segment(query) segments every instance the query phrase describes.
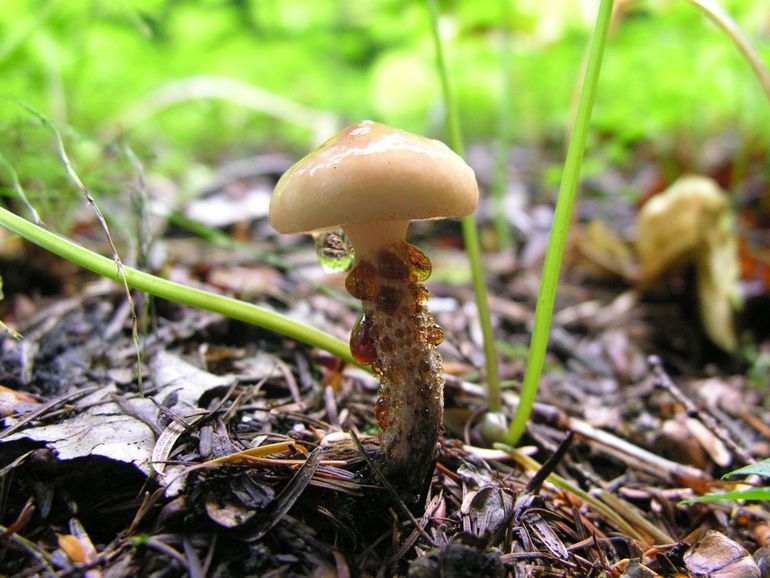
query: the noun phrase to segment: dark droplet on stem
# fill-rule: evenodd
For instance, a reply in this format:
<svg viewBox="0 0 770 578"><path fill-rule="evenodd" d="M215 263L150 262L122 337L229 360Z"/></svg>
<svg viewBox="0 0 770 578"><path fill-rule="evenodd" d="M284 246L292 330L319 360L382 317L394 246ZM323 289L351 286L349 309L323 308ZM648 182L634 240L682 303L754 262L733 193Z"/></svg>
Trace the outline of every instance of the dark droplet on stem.
<svg viewBox="0 0 770 578"><path fill-rule="evenodd" d="M374 338L372 334L372 325L366 316L362 313L358 318L351 333L350 344L351 352L356 361L362 364L372 364L377 360L377 356Z"/></svg>
<svg viewBox="0 0 770 578"><path fill-rule="evenodd" d="M378 273L375 267L370 263L366 261L360 261L354 267L347 276L345 282L346 289L351 296L363 301L371 301L376 297L378 290L377 281Z"/></svg>

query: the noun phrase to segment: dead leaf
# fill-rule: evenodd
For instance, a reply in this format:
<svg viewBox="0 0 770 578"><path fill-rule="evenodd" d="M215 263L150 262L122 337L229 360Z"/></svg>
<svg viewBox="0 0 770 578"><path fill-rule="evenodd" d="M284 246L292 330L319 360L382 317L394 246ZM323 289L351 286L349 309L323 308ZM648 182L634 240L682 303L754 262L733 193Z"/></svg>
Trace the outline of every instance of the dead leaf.
<svg viewBox="0 0 770 578"><path fill-rule="evenodd" d="M242 525L251 519L258 513L257 510L250 509L243 504L237 501L210 491L206 498L206 510L208 517L224 528L234 528Z"/></svg>
<svg viewBox="0 0 770 578"><path fill-rule="evenodd" d="M701 318L706 333L718 346L727 351L735 351L738 345L734 324L734 312L738 307L739 301L737 284L739 279L740 265L736 238L732 230L733 219L728 209L712 226L704 231L703 243L696 253L697 288Z"/></svg>
<svg viewBox="0 0 770 578"><path fill-rule="evenodd" d="M746 549L729 538L713 530L710 530L684 554L683 560L688 571L695 577L712 578L760 578L760 571L758 566Z"/></svg>
<svg viewBox="0 0 770 578"><path fill-rule="evenodd" d="M93 562L98 553L90 537L85 529L78 519L74 518L69 521L70 534L57 534L57 540L59 548L74 564L89 564ZM103 575L101 570L97 567L86 571L83 574L84 578L99 578Z"/></svg>
<svg viewBox="0 0 770 578"><path fill-rule="evenodd" d="M626 563L623 573L619 578L654 578L660 575L641 563L639 560L623 560L615 566L619 567Z"/></svg>
<svg viewBox="0 0 770 578"><path fill-rule="evenodd" d="M125 414L118 404L109 400L111 396L119 393L115 385L109 385L81 399L75 407L75 412L72 417L59 423L23 429L3 439L3 443L25 438L45 443L50 449L55 450L58 460L68 460L90 456L101 456L111 459L132 464L145 473L149 473L148 462L155 440L152 430L144 423L132 416ZM125 402L134 408L152 403L148 400L136 399Z"/></svg>
<svg viewBox="0 0 770 578"><path fill-rule="evenodd" d="M60 461L92 456L99 456L118 461L132 464L146 474L150 473L151 455L156 444L155 433L144 420L157 422L159 415L158 407L148 398L137 397L131 398L122 397L120 405L114 401L121 393L114 384L109 384L80 400L75 406L71 417L59 423L22 429L4 438L3 443L26 438L44 443L55 452ZM176 403L171 409L183 417L188 412L201 411L196 405L201 396L212 389L227 385L229 378L214 375L201 370L175 356L161 351L151 362L158 391L154 398L162 402L172 395Z"/></svg>
<svg viewBox="0 0 770 578"><path fill-rule="evenodd" d="M13 415L17 413L23 413L33 407L39 405L39 402L34 398L22 392L11 389L0 384L0 417L5 417Z"/></svg>

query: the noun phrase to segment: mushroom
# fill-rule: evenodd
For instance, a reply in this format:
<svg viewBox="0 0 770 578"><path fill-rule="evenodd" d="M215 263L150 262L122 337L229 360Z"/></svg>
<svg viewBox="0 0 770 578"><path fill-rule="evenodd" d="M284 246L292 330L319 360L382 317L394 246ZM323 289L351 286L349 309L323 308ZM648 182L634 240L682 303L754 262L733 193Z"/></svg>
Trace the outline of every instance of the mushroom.
<svg viewBox="0 0 770 578"><path fill-rule="evenodd" d="M402 491L417 497L423 495L435 466L436 447L443 420L443 394L442 359L436 348L444 339L444 333L425 306L430 293L423 284L431 273L431 262L420 250L404 241L410 221L464 216L474 211L478 201L478 187L473 170L443 143L366 120L347 128L290 168L280 179L270 201L270 222L281 233L313 232L341 227L352 244L355 258L345 283L348 292L363 303L363 311L350 335L351 353L359 363L369 365L382 384L373 412L381 430L379 464L387 479Z"/></svg>

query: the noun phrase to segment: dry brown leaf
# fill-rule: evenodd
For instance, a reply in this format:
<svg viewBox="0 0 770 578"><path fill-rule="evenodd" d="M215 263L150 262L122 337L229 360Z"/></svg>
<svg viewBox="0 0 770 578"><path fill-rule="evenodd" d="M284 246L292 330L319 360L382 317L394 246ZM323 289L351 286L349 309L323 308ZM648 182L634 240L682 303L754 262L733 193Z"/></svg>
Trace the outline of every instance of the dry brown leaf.
<svg viewBox="0 0 770 578"><path fill-rule="evenodd" d="M743 547L729 538L713 530L709 530L706 534L693 545L684 555L683 559L686 567L692 576L701 577L726 578L760 578L760 571L758 565Z"/></svg>

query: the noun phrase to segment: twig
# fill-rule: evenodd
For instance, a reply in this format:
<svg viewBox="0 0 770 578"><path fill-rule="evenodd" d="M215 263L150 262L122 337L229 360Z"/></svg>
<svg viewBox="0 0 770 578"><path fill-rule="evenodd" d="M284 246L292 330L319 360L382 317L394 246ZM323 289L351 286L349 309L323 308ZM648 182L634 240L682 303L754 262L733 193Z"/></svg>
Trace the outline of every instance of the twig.
<svg viewBox="0 0 770 578"><path fill-rule="evenodd" d="M260 539L283 519L302 494L320 465L322 453L321 448L316 448L272 502L269 513L266 519L260 523L255 532L245 534L241 537L250 543Z"/></svg>
<svg viewBox="0 0 770 578"><path fill-rule="evenodd" d="M569 430L555 451L548 458L543 464L541 468L536 472L527 484L524 491L530 494L537 494L545 481L554 471L570 447L574 438L574 432Z"/></svg>
<svg viewBox="0 0 770 578"><path fill-rule="evenodd" d="M622 512L623 518L629 522L636 528L655 538L656 542L660 544L670 543L673 541L671 536L656 526L635 507L625 500L606 490L599 491L599 498L615 511Z"/></svg>
<svg viewBox="0 0 770 578"><path fill-rule="evenodd" d="M534 415L539 417L541 421L546 422L562 430L571 430L577 435L598 445L600 450L619 459L625 463L641 469L655 476L672 476L682 479L707 480L712 478L705 472L696 468L671 461L633 444L611 433L594 427L582 420L569 416L562 410L552 405L537 402L534 407ZM454 380L463 391L482 397L484 393L482 387L468 382ZM511 391L505 391L504 396L505 405L515 408L519 401L519 397ZM448 383L453 380L450 375Z"/></svg>
<svg viewBox="0 0 770 578"><path fill-rule="evenodd" d="M662 531L658 529L655 536L645 536L625 519L621 513L616 511L606 504L557 474L550 474L547 479L550 483L564 491L577 497L602 514L619 529L631 538L647 546L657 541L663 543L674 541ZM529 470L537 471L543 467L535 460L513 447L500 443L495 443L493 447L505 451L518 463Z"/></svg>
<svg viewBox="0 0 770 578"><path fill-rule="evenodd" d="M420 534L420 528L423 528L429 522L429 518L435 513L440 501L440 495L436 495L427 507L425 513L423 514L422 525L412 532L409 536L403 543L397 552L392 555L390 564L394 566L407 555L410 549L414 547L418 534Z"/></svg>
<svg viewBox="0 0 770 578"><path fill-rule="evenodd" d="M184 554L187 560L189 575L190 573L190 578L205 578L205 574L199 557L195 549L189 536L185 535L183 539L183 546Z"/></svg>
<svg viewBox="0 0 770 578"><path fill-rule="evenodd" d="M48 554L33 542L16 533L11 534L7 534L8 530L5 526L0 525L0 543L5 540L10 541L29 553L45 570L46 574L55 578L58 574L50 564Z"/></svg>
<svg viewBox="0 0 770 578"><path fill-rule="evenodd" d="M756 462L747 451L738 445L712 415L699 409L674 383L663 367L661 359L654 355L648 358L648 362L655 377L655 386L666 391L679 403L683 405L688 415L700 421L720 441L744 464L750 464Z"/></svg>
<svg viewBox="0 0 770 578"><path fill-rule="evenodd" d="M179 563L186 571L189 571L189 563L186 557L170 545L163 542L157 535L146 539L143 543L145 547L153 549L165 555Z"/></svg>
<svg viewBox="0 0 770 578"><path fill-rule="evenodd" d="M145 424L149 428L150 428L157 439L162 435L163 430L157 421L152 419L141 411L134 409L122 395L110 394L109 399L119 406L120 410L125 414Z"/></svg>
<svg viewBox="0 0 770 578"><path fill-rule="evenodd" d="M697 468L672 461L657 455L603 430L595 428L586 422L573 418L568 418L562 426L572 430L578 435L600 446L600 450L646 472L659 477L666 475L680 479L703 480L712 479L707 473Z"/></svg>

